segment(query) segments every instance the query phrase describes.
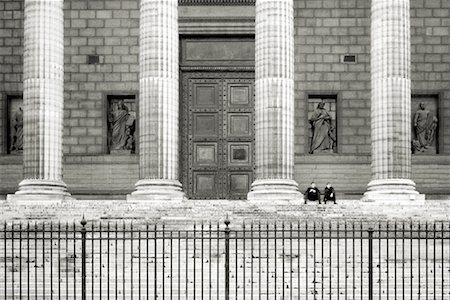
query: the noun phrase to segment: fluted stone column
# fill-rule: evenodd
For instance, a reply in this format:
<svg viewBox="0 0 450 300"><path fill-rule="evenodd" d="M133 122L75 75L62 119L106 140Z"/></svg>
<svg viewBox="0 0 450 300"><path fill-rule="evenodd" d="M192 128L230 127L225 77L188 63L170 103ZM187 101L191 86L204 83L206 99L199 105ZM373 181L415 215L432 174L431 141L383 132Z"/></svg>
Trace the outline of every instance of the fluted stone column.
<svg viewBox="0 0 450 300"><path fill-rule="evenodd" d="M24 107L24 150L23 154L24 174L24 179L19 185L18 191L13 195L8 195L8 200L18 203L50 203L59 202L70 196L62 177L62 157L64 69L64 27L63 0L24 0L24 68L23 79L24 91L23 95Z"/></svg>
<svg viewBox="0 0 450 300"><path fill-rule="evenodd" d="M136 184L136 190L128 197L128 201L163 200L182 200L185 196L178 178L179 152L178 142L179 138L178 116L179 106L179 46L177 0L141 0L140 9L140 86L139 109L139 131L140 179Z"/></svg>
<svg viewBox="0 0 450 300"><path fill-rule="evenodd" d="M401 200L415 200L424 199L423 195L419 195L411 178L411 90L410 67L411 63L410 48L410 0L372 0L371 40L371 121L372 159L372 180L368 185L368 189L364 196L363 200L367 201L384 200L392 201Z"/></svg>
<svg viewBox="0 0 450 300"><path fill-rule="evenodd" d="M299 193L297 183L293 180L294 164L294 21L293 0L256 0L256 25L255 30L256 46L255 73L256 78L255 89L255 157L256 169L255 180L248 195L248 200L300 200L303 196Z"/></svg>

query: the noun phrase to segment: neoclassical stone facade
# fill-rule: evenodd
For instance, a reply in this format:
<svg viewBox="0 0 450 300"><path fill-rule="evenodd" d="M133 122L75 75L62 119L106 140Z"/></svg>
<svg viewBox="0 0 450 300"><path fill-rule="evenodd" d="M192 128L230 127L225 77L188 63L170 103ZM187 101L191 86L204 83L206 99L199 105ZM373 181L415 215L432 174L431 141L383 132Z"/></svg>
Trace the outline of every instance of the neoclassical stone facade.
<svg viewBox="0 0 450 300"><path fill-rule="evenodd" d="M208 185L226 190L249 190L248 199L254 201L301 200L301 192L313 180L323 185L330 180L341 194L366 200L422 200L424 193L445 199L450 193L444 183L450 179L450 137L446 133L449 102L449 63L448 16L445 3L435 7L422 7L416 0L360 2L326 1L316 4L301 0L215 1L161 0L117 1L25 0L5 3L0 8L7 21L3 23L5 36L11 35L10 41L2 38L2 65L14 67L22 64L14 60L23 43L23 78L2 75L2 99L6 103L10 96L23 94L24 133L22 166L20 153L8 153L7 105L2 105L6 121L2 123L2 166L11 176L1 180L7 183L1 193L10 194L9 199L21 202L39 198L58 201L71 197L64 182L84 197L113 194L126 195L129 201L180 200L193 197L198 190ZM114 155L108 151L105 100L112 95L134 100L137 107L136 154ZM437 113L435 153L411 154L413 135L412 96L433 103ZM310 151L311 137L308 132L308 99L325 101L334 117L331 151L320 153ZM21 24L12 22L14 16L24 20L23 38L15 48L9 45ZM215 136L195 136L199 126L212 126ZM196 123L196 116L210 117L211 123ZM192 154L189 147L181 147L188 141L200 151ZM193 127L194 135L182 131L184 125ZM195 105L183 110L186 101L195 101ZM254 105L254 117L244 105ZM14 195L15 183L20 176L20 184ZM254 40L254 53L248 54ZM255 145L244 136L248 133ZM189 88L194 80L196 89Z"/></svg>

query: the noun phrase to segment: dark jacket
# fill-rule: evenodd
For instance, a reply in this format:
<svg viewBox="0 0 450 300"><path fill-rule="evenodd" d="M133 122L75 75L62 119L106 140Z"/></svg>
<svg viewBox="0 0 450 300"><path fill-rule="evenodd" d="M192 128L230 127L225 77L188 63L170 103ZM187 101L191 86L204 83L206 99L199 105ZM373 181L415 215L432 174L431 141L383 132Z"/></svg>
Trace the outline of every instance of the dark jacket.
<svg viewBox="0 0 450 300"><path fill-rule="evenodd" d="M315 201L318 200L320 201L320 195L321 195L320 191L317 187L315 188L310 187L306 190L305 195L307 200Z"/></svg>
<svg viewBox="0 0 450 300"><path fill-rule="evenodd" d="M326 201L330 200L335 201L336 199L335 191L333 187L327 188L329 187L325 187L324 200Z"/></svg>

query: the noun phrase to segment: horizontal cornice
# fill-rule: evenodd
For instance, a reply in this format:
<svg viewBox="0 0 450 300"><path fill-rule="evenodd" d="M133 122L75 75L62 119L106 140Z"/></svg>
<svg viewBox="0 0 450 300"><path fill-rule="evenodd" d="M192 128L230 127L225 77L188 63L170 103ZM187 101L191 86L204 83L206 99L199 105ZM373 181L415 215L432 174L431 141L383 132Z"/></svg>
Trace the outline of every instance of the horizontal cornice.
<svg viewBox="0 0 450 300"><path fill-rule="evenodd" d="M254 5L256 0L178 0L179 5L222 5L237 6L241 5L243 6L247 6Z"/></svg>

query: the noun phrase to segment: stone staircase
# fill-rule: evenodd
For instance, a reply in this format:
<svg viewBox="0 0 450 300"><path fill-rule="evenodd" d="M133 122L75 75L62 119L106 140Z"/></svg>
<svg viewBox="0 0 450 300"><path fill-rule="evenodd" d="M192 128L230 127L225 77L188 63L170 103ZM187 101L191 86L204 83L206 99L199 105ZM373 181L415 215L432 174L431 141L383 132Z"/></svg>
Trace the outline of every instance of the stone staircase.
<svg viewBox="0 0 450 300"><path fill-rule="evenodd" d="M83 214L88 221L108 220L112 221L121 220L140 222L164 222L168 224L189 224L205 222L222 222L227 218L231 220L233 224L238 224L262 221L280 222L301 221L346 221L359 220L364 222L379 221L399 221L406 220L429 221L437 221L450 220L450 200L429 200L424 203L407 202L403 203L367 203L356 200L341 200L336 204L320 204L313 202L304 203L282 202L277 203L224 200L189 200L181 202L153 202L133 204L122 200L76 200L65 202L59 205L19 206L11 204L6 201L0 201L0 220L18 222L32 220L59 221L69 222L82 220Z"/></svg>

